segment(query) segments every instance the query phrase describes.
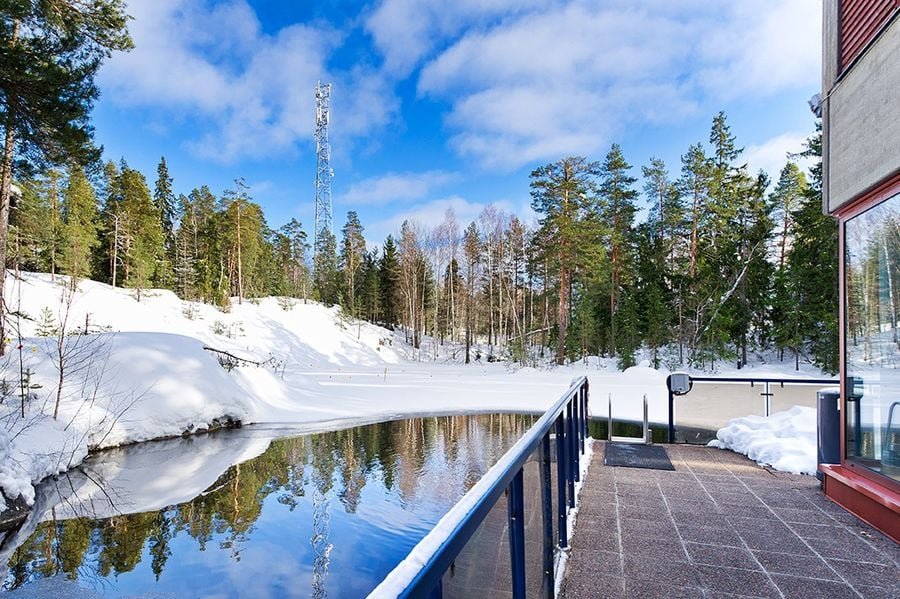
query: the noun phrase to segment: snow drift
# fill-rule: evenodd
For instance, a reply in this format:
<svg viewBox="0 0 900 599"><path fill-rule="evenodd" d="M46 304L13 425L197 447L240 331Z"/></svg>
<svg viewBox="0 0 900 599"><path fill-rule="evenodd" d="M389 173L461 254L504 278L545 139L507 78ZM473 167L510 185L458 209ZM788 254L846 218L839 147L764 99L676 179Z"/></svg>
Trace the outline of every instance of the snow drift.
<svg viewBox="0 0 900 599"><path fill-rule="evenodd" d="M768 465L777 470L799 474L815 475L817 468L817 425L816 410L808 407L796 406L788 410L772 414L768 417L750 416L734 419L717 432L717 439L709 442L708 446L731 450L745 455L763 465Z"/></svg>

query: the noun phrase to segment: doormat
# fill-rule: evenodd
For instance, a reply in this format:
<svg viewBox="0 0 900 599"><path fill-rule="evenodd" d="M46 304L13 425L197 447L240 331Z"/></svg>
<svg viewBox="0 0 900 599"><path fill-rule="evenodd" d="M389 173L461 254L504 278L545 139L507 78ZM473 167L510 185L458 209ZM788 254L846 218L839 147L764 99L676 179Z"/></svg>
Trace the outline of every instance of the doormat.
<svg viewBox="0 0 900 599"><path fill-rule="evenodd" d="M604 464L610 466L675 471L674 467L669 459L664 447L657 445L647 445L607 442L605 446L605 453Z"/></svg>

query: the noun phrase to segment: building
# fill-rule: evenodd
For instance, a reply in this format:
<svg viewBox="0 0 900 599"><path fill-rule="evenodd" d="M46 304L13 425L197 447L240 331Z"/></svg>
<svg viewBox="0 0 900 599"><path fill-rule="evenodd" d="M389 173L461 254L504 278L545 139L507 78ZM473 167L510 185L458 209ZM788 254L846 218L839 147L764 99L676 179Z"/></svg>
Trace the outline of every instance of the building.
<svg viewBox="0 0 900 599"><path fill-rule="evenodd" d="M827 496L900 543L900 329L900 142L900 0L824 0L822 121L823 126L824 209L838 218L841 250L840 287L841 309L841 464L820 465Z"/></svg>

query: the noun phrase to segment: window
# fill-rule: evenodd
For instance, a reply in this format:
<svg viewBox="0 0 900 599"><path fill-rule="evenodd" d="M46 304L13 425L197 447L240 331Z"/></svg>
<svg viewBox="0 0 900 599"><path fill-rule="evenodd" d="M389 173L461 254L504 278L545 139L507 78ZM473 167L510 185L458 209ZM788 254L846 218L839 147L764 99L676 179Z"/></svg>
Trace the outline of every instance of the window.
<svg viewBox="0 0 900 599"><path fill-rule="evenodd" d="M848 378L845 418L846 460L900 481L900 332L897 327L900 316L900 194L897 194L845 222L845 278L846 326L845 344L846 374Z"/></svg>

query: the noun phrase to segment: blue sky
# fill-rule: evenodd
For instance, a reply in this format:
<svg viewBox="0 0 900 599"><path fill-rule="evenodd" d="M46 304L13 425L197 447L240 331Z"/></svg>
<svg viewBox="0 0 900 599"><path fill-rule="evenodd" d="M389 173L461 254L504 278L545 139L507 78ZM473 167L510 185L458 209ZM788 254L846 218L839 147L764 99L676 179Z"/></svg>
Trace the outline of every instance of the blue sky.
<svg viewBox="0 0 900 599"><path fill-rule="evenodd" d="M305 2L298 0L130 0L134 51L113 57L100 71L101 96L94 113L96 136L108 159L124 158L154 181L159 157L165 155L179 194L206 183L217 194L243 176L274 228L295 217L311 229L314 197L314 91L317 79L333 83L331 126L335 228L338 232L349 209L358 211L370 242L378 244L407 217L434 227L450 207L464 226L490 203L531 220L528 174L536 167L573 153L601 160L612 142L619 143L636 173L652 156L661 157L677 175L679 157L691 143L706 140L712 115L724 109L752 168L764 168L775 178L787 151L797 151L815 124L805 101L820 89L820 0L738 0L731 2L648 0L556 1L520 0L404 0Z"/></svg>

